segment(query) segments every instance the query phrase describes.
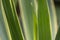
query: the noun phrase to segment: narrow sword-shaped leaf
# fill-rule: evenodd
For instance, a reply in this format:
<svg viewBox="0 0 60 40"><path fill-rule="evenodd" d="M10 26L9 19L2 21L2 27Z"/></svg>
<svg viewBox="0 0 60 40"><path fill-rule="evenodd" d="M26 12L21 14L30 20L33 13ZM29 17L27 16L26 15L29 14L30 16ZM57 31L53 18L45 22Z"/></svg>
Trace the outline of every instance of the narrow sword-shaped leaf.
<svg viewBox="0 0 60 40"><path fill-rule="evenodd" d="M58 27L57 20L56 9L55 8L54 1L52 0L48 0L48 2L50 13L50 19L51 17L50 21L51 20L52 32L52 40L56 40L55 39L57 32ZM52 5L51 6L51 4L52 4Z"/></svg>
<svg viewBox="0 0 60 40"><path fill-rule="evenodd" d="M51 40L51 33L50 22L50 18L48 17L50 17L48 8L47 4L48 4L47 0L38 0L38 29L39 33L38 31L39 35L39 40Z"/></svg>
<svg viewBox="0 0 60 40"><path fill-rule="evenodd" d="M20 27L19 22L17 17L16 12L14 8L14 5L12 0L2 0L2 2L5 13L9 27L10 32L12 40L23 40L22 31Z"/></svg>
<svg viewBox="0 0 60 40"><path fill-rule="evenodd" d="M25 34L26 40L36 40L37 36L36 34L37 32L36 33L37 29L37 24L36 19L36 15L34 11L34 0L19 0L20 7L21 11L21 15L23 23L23 26Z"/></svg>

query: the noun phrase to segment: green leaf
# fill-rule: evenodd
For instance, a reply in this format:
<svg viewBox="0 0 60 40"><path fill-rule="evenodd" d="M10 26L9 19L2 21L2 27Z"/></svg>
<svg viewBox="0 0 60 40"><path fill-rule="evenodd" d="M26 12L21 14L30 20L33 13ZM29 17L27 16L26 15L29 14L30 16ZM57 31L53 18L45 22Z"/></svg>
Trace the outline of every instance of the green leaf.
<svg viewBox="0 0 60 40"><path fill-rule="evenodd" d="M22 32L18 19L15 8L13 0L2 0L2 5L4 6L2 6L4 10L3 9L2 12L3 14L3 11L5 11L5 15L7 20L10 32L12 40L23 40L23 38L22 34L23 36Z"/></svg>
<svg viewBox="0 0 60 40"><path fill-rule="evenodd" d="M36 17L36 13L34 11L34 0L19 0L20 7L21 11L21 15L23 23L24 32L25 34L26 40L34 40L35 39L36 40L37 36L37 33L36 35L37 32L36 33L37 28L37 26L36 19L37 21Z"/></svg>
<svg viewBox="0 0 60 40"><path fill-rule="evenodd" d="M38 31L39 35L39 40L51 40L51 35L50 22L50 17L49 13L48 4L47 0L38 0L38 29L39 33Z"/></svg>
<svg viewBox="0 0 60 40"><path fill-rule="evenodd" d="M48 0L48 2L50 13L50 19L51 23L50 23L52 27L51 29L52 33L52 40L56 40L55 39L57 32L58 27L57 23L57 19L55 7L54 2L53 0ZM52 5L51 6L51 4L52 4Z"/></svg>

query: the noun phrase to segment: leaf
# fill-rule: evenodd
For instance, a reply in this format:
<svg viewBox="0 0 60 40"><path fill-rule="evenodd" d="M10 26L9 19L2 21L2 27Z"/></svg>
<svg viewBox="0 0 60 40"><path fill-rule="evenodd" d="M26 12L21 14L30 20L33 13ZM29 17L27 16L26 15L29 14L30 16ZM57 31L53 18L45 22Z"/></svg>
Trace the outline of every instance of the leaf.
<svg viewBox="0 0 60 40"><path fill-rule="evenodd" d="M39 37L39 40L51 40L51 29L50 26L51 28L50 23L50 18L49 11L48 7L49 9L47 0L38 0L38 31L39 35L38 33Z"/></svg>
<svg viewBox="0 0 60 40"><path fill-rule="evenodd" d="M34 12L34 0L19 0L20 10L21 10L21 17L22 17L23 27L24 28L24 33L25 33L26 40L33 40L36 39L37 37L35 36L38 35L36 34L37 32L36 32L36 29L37 29L37 23L36 22L37 19L36 19L36 13ZM36 34L36 35L35 34Z"/></svg>
<svg viewBox="0 0 60 40"><path fill-rule="evenodd" d="M20 27L20 26L16 12L14 5L14 4L13 0L2 0L2 4L4 9L6 18L8 23L8 28L9 28L12 40L23 40L22 31ZM3 13L3 10L2 11Z"/></svg>
<svg viewBox="0 0 60 40"><path fill-rule="evenodd" d="M48 2L50 13L50 18L52 29L52 40L56 40L55 39L57 32L58 27L57 20L56 12L54 2L53 0L48 0ZM52 4L52 5L51 6L51 4Z"/></svg>

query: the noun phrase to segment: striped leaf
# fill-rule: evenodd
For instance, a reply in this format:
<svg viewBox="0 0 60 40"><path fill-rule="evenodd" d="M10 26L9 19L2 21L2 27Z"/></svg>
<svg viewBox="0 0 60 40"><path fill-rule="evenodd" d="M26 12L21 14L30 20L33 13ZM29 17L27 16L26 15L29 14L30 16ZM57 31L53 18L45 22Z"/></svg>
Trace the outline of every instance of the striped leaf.
<svg viewBox="0 0 60 40"><path fill-rule="evenodd" d="M39 33L38 31L39 35L39 40L51 40L51 34L50 21L50 15L48 7L49 9L47 0L38 0L38 29Z"/></svg>
<svg viewBox="0 0 60 40"><path fill-rule="evenodd" d="M18 20L18 17L17 18L16 9L15 10L14 1L13 0L2 0L2 7L4 8L2 9L2 13L4 13L3 15L5 14L8 25L8 27L10 31L11 36L12 40L23 40L23 36L22 36L22 30L21 30L21 27ZM4 9L4 10L3 10Z"/></svg>
<svg viewBox="0 0 60 40"><path fill-rule="evenodd" d="M21 15L23 23L24 32L25 34L26 40L33 40L34 38L34 33L33 35L34 31L34 24L33 17L34 13L33 4L33 0L19 0L20 7L21 11Z"/></svg>

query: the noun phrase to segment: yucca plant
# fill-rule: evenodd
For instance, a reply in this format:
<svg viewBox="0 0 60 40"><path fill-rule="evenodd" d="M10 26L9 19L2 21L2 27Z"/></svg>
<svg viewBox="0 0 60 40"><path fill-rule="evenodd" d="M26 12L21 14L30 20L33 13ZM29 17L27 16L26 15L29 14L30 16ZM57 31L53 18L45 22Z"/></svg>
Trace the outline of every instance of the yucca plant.
<svg viewBox="0 0 60 40"><path fill-rule="evenodd" d="M6 30L9 38L9 40L52 40L52 32L51 19L50 12L48 4L48 0L1 0L1 7L4 20L6 26ZM18 1L19 8L17 9L16 10L16 5L18 4L16 4ZM17 14L20 13L19 16L19 18ZM20 18L20 22L19 20ZM19 10L18 11L18 9L19 9ZM21 12L18 12L19 11ZM16 1L17 1L17 2L16 2Z"/></svg>

